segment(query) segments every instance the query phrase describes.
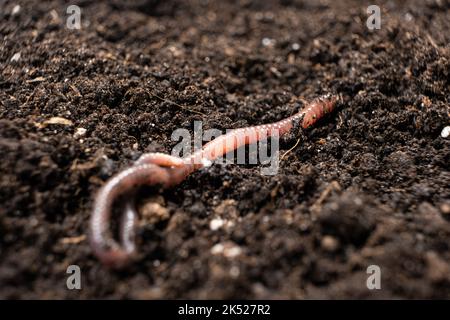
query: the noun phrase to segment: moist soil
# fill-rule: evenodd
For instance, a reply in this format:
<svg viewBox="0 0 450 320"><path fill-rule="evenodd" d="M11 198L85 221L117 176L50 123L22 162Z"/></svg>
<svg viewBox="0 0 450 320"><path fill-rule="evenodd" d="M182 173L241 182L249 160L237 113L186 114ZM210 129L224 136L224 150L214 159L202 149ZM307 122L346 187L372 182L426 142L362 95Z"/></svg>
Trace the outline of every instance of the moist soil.
<svg viewBox="0 0 450 320"><path fill-rule="evenodd" d="M0 158L0 299L28 299L130 298L135 299L182 298L256 298L260 299L343 298L450 298L450 165L449 139L440 135L443 128L449 125L450 81L450 2L445 0L381 1L381 29L369 30L366 25L368 3L361 1L167 1L147 0L119 1L28 1L0 1ZM177 187L162 191L144 188L138 193L140 218L137 232L139 252L133 264L119 271L106 269L93 255L87 237L93 197L106 180L146 152L170 152L178 142L170 138L175 129L187 129L192 134L195 121L202 121L203 129L228 129L277 121L293 114L307 101L329 92L343 95L335 111L312 128L280 141L282 154L301 142L281 159L277 175L261 175L261 165L212 165L193 174ZM67 290L67 266L80 266L82 290ZM75 4L81 8L81 30L66 27L68 5ZM381 290L367 289L367 267L377 265L381 273Z"/></svg>

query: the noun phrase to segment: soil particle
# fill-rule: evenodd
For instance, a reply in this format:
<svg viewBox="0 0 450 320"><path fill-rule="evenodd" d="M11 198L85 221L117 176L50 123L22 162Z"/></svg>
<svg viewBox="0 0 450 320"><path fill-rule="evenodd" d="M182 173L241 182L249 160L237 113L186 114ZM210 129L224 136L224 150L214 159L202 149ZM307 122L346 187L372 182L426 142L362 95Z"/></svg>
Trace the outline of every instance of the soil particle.
<svg viewBox="0 0 450 320"><path fill-rule="evenodd" d="M325 205L317 217L317 221L322 230L322 234L332 235L338 238L342 243L349 244L356 246L362 246L375 228L376 224L376 219L382 214L378 208L371 204L371 199L366 196L362 196L352 191L348 191L343 194L337 199L331 198L329 202Z"/></svg>

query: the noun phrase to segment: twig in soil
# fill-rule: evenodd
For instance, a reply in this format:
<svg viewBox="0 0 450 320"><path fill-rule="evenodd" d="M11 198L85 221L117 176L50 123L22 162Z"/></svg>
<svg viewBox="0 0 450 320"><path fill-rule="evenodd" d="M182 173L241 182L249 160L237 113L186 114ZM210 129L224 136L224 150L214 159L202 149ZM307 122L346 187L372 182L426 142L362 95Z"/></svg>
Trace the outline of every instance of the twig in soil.
<svg viewBox="0 0 450 320"><path fill-rule="evenodd" d="M337 181L333 181L329 184L328 184L324 191L321 194L317 200L311 207L311 212L315 213L319 212L325 199L327 198L332 191L340 191L341 187Z"/></svg>
<svg viewBox="0 0 450 320"><path fill-rule="evenodd" d="M159 96L155 94L151 94L155 97L161 100L162 101L173 104L184 110L204 116L206 116L206 114L202 113L202 112L190 109L175 102L164 98Z"/></svg>
<svg viewBox="0 0 450 320"><path fill-rule="evenodd" d="M99 191L94 200L93 210L90 222L90 241L94 253L105 265L115 268L120 268L130 262L136 251L135 240L135 230L138 219L136 210L129 198L126 204L119 230L121 240L120 244L112 238L109 231L111 212L116 199L123 194L130 196L135 189L143 185L152 185L167 188L179 184L189 175L196 170L209 166L215 160L227 153L235 150L245 145L255 143L265 138L273 136L281 136L287 134L299 124L305 129L312 126L325 115L333 111L340 97L327 95L314 100L297 113L283 120L270 124L242 128L233 130L212 140L190 156L184 158L180 158L160 153L148 153L143 155L130 167L110 178Z"/></svg>
<svg viewBox="0 0 450 320"><path fill-rule="evenodd" d="M435 49L436 49L439 53L440 49L439 47L431 36L430 34L426 33L426 36L428 40Z"/></svg>
<svg viewBox="0 0 450 320"><path fill-rule="evenodd" d="M86 240L86 235L79 235L81 236L70 237L66 237L61 239L60 242L63 244L78 244Z"/></svg>
<svg viewBox="0 0 450 320"><path fill-rule="evenodd" d="M283 160L286 155L288 154L297 147L301 140L301 138L300 138L296 141L295 145L288 150L282 155L280 160Z"/></svg>

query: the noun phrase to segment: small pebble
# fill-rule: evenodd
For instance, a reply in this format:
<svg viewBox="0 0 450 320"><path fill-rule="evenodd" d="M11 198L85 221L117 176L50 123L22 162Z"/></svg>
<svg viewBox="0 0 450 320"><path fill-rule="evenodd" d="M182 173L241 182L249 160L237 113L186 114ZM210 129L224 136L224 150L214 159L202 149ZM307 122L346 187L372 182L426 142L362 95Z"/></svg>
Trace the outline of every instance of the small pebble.
<svg viewBox="0 0 450 320"><path fill-rule="evenodd" d="M225 221L219 218L218 218L211 220L209 225L211 230L213 230L214 231L219 229L223 226Z"/></svg>
<svg viewBox="0 0 450 320"><path fill-rule="evenodd" d="M224 249L224 246L221 244L219 243L215 245L211 248L211 252L213 255L217 255L222 253Z"/></svg>
<svg viewBox="0 0 450 320"><path fill-rule="evenodd" d="M446 215L450 215L450 203L443 203L440 205L440 209L442 213L442 214Z"/></svg>
<svg viewBox="0 0 450 320"><path fill-rule="evenodd" d="M75 133L74 134L74 138L78 138L84 136L86 134L87 130L84 128L81 127L77 128Z"/></svg>
<svg viewBox="0 0 450 320"><path fill-rule="evenodd" d="M274 40L266 37L262 39L262 45L265 46L265 47L274 45L275 41L276 40Z"/></svg>
<svg viewBox="0 0 450 320"><path fill-rule="evenodd" d="M12 56L11 61L11 62L15 62L19 61L21 57L21 53L19 52L17 53L16 53Z"/></svg>
<svg viewBox="0 0 450 320"><path fill-rule="evenodd" d="M165 220L169 219L170 216L169 211L167 208L158 203L149 201L142 206L139 211L140 211L142 218L142 225L152 225Z"/></svg>
<svg viewBox="0 0 450 320"><path fill-rule="evenodd" d="M15 5L12 10L11 15L13 16L17 15L20 11L21 10L21 6L19 5Z"/></svg>
<svg viewBox="0 0 450 320"><path fill-rule="evenodd" d="M215 245L211 248L211 253L214 255L222 255L228 258L232 258L236 257L240 255L242 251L240 247L232 243L228 242L223 244L219 243Z"/></svg>
<svg viewBox="0 0 450 320"><path fill-rule="evenodd" d="M449 137L450 133L450 126L445 126L447 127L444 127L441 133L441 137L444 138L445 138Z"/></svg>
<svg viewBox="0 0 450 320"><path fill-rule="evenodd" d="M234 247L226 248L224 251L224 256L229 258L233 258L241 254L241 249L239 247L235 246Z"/></svg>
<svg viewBox="0 0 450 320"><path fill-rule="evenodd" d="M406 13L404 16L405 20L409 22L413 20L414 17L409 13Z"/></svg>
<svg viewBox="0 0 450 320"><path fill-rule="evenodd" d="M336 251L336 250L339 246L338 240L331 236L327 235L323 237L321 242L321 246L325 251L332 252Z"/></svg>

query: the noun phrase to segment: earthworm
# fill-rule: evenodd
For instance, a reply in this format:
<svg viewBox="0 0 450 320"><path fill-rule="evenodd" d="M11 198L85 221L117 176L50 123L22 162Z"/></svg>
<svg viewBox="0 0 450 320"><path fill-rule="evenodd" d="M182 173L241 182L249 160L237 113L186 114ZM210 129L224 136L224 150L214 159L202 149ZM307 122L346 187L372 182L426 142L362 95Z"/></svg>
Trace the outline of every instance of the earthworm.
<svg viewBox="0 0 450 320"><path fill-rule="evenodd" d="M93 251L103 264L110 267L119 268L127 264L136 252L135 239L135 228L137 221L137 213L133 203L125 200L125 206L119 231L120 235L120 244L114 240L109 231L111 212L118 197L122 195L129 195L141 185L153 185L167 188L179 184L192 172L208 165L213 161L229 152L233 151L244 145L255 143L265 138L276 135L281 136L289 132L298 124L305 129L313 125L326 114L332 112L336 105L339 97L335 95L326 95L313 100L297 113L285 119L274 123L231 130L226 134L220 136L204 145L201 149L186 157L180 158L160 153L151 153L143 154L133 165L110 178L98 192L95 198L90 223L90 240Z"/></svg>

